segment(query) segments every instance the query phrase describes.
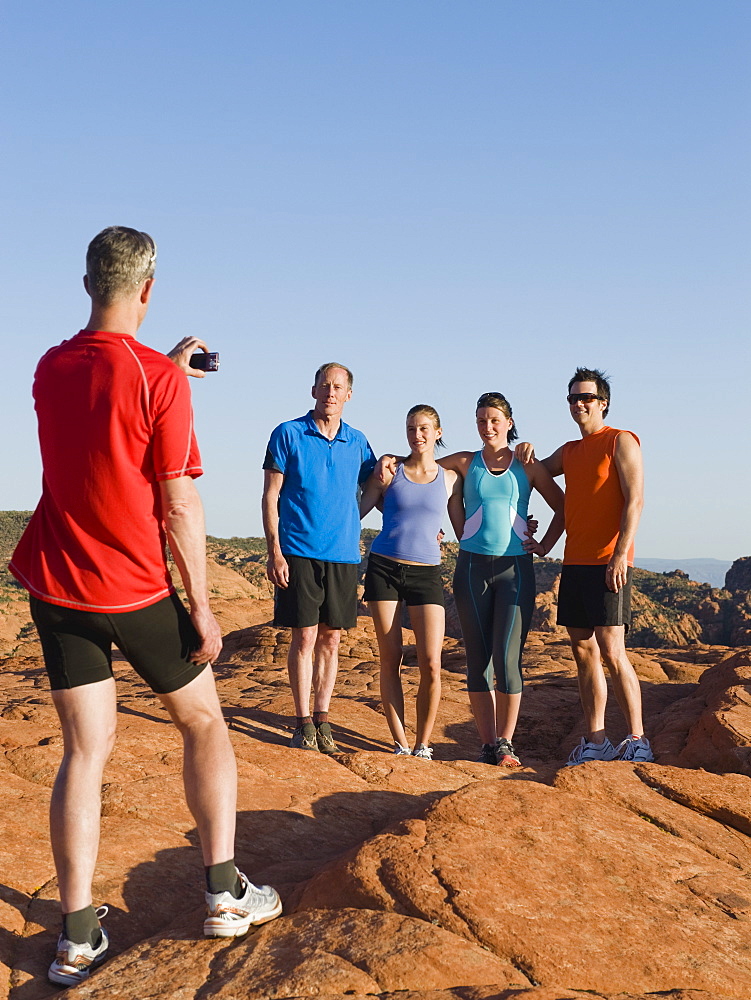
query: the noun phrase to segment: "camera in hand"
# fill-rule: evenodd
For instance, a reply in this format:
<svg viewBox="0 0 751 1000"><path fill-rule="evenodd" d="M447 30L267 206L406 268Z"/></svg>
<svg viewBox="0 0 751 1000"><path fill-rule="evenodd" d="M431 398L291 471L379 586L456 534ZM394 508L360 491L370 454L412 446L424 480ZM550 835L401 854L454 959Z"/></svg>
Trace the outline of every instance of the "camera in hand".
<svg viewBox="0 0 751 1000"><path fill-rule="evenodd" d="M190 367L207 372L219 371L219 354L215 352L196 352L191 357L189 363Z"/></svg>

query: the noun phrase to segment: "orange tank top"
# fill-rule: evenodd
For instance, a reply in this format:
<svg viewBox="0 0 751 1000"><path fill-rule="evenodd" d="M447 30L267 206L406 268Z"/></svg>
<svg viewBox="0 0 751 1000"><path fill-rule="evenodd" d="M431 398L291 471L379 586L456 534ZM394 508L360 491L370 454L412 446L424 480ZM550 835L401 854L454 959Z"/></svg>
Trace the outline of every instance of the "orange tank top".
<svg viewBox="0 0 751 1000"><path fill-rule="evenodd" d="M606 565L612 557L619 533L624 500L619 478L613 459L617 438L621 433L631 434L639 444L639 438L631 432L605 426L600 430L579 440L567 442L563 447L562 461L565 478L565 520L566 538L563 562L570 565ZM633 566L634 552L632 544L628 554L628 565Z"/></svg>

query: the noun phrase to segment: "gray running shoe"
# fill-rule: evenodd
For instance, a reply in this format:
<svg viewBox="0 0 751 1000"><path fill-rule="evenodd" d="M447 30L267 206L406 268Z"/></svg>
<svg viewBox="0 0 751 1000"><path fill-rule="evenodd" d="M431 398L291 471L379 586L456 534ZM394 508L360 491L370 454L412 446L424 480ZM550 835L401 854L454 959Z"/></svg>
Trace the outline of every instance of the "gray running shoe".
<svg viewBox="0 0 751 1000"><path fill-rule="evenodd" d="M498 762L495 745L487 744L483 744L481 750L480 756L477 758L477 762L497 766Z"/></svg>
<svg viewBox="0 0 751 1000"><path fill-rule="evenodd" d="M254 886L244 874L238 871L238 875L244 887L244 894L238 900L228 891L213 894L207 891L205 895L207 906L207 916L204 922L204 936L209 937L235 937L244 935L251 925L255 926L270 921L282 913L282 904L278 893L270 886Z"/></svg>
<svg viewBox="0 0 751 1000"><path fill-rule="evenodd" d="M432 761L433 749L434 748L421 744L413 750L412 756L422 759Z"/></svg>
<svg viewBox="0 0 751 1000"><path fill-rule="evenodd" d="M304 725L296 728L290 741L289 747L307 750L318 750L318 745L315 725L311 723L305 723Z"/></svg>
<svg viewBox="0 0 751 1000"><path fill-rule="evenodd" d="M645 736L639 737L632 735L622 741L616 749L615 753L620 760L635 762L653 762L654 758L649 741Z"/></svg>
<svg viewBox="0 0 751 1000"><path fill-rule="evenodd" d="M512 743L508 740L504 738L497 738L495 748L496 756L498 765L511 768L521 767L522 763L514 750Z"/></svg>
<svg viewBox="0 0 751 1000"><path fill-rule="evenodd" d="M335 754L340 752L333 738L330 726L328 722L323 722L315 728L315 733L318 750L322 753L327 754Z"/></svg>
<svg viewBox="0 0 751 1000"><path fill-rule="evenodd" d="M50 966L48 972L48 979L55 984L68 987L75 986L85 981L93 970L105 960L108 947L108 934L101 928L101 941L96 948L87 943L81 944L66 940L61 933L58 940L56 957ZM104 917L108 911L108 906L101 906L95 911L98 918Z"/></svg>
<svg viewBox="0 0 751 1000"><path fill-rule="evenodd" d="M394 755L411 755L410 747L405 747L398 743L394 743L395 748L393 752Z"/></svg>
<svg viewBox="0 0 751 1000"><path fill-rule="evenodd" d="M612 744L608 738L601 744L595 744L587 741L582 737L580 743L573 749L565 766L574 766L595 760L610 761L616 757L616 751Z"/></svg>

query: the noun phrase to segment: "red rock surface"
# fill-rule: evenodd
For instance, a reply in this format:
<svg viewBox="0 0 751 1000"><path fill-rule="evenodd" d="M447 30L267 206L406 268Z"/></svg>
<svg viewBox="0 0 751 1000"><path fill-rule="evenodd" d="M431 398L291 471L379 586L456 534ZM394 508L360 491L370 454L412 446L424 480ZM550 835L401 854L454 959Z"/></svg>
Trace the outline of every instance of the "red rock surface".
<svg viewBox="0 0 751 1000"><path fill-rule="evenodd" d="M444 649L444 693L434 740L435 762L393 756L378 698L378 657L371 622L365 618L346 636L332 717L341 755L332 758L288 749L292 707L285 677L286 632L269 625L270 601L256 598L259 588L224 565L213 577L217 612L227 633L224 652L215 669L239 763L238 863L256 880L276 884L285 899L285 916L237 942L200 940L203 878L194 825L182 799L180 742L165 713L122 659L115 663L121 691L118 743L104 778L101 852L95 880L95 901L109 903L110 960L70 997L211 999L377 996L397 1000L571 1000L584 995L602 1000L745 998L751 996L751 863L749 651L706 647L633 651L658 762L648 765L592 764L572 769L560 767L582 731L574 664L565 640L555 632L532 632L526 657L527 683L516 745L526 766L515 775L476 763L477 742L463 690L461 644L449 638ZM24 635L0 672L0 767L5 795L0 850L0 1000L38 1000L58 994L45 978L60 926L47 828L49 793L62 748L34 636ZM404 673L410 714L416 687L413 648L408 648ZM624 723L613 704L611 739L624 736Z"/></svg>

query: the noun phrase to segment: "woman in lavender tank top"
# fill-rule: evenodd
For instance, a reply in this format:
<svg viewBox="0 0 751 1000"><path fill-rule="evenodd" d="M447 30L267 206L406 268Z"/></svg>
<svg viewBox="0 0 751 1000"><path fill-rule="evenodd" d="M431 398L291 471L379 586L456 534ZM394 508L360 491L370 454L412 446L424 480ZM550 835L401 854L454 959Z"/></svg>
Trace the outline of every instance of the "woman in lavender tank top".
<svg viewBox="0 0 751 1000"><path fill-rule="evenodd" d="M411 454L392 468L384 471L383 482L375 475L366 484L361 501L361 517L377 505L383 510L383 528L371 546L365 582L365 597L372 615L379 645L381 700L398 755L411 753L405 727L405 710L401 676L403 652L401 621L402 601L410 608L410 620L415 636L420 680L417 697L417 715L413 756L428 760L433 758L429 743L441 696L441 655L445 625L443 590L440 572L441 553L438 540L449 497L456 492L461 498L461 480L457 473L440 467L435 458L435 447L442 446L440 420L434 407L421 404L411 408L407 415L406 431Z"/></svg>

